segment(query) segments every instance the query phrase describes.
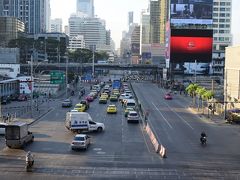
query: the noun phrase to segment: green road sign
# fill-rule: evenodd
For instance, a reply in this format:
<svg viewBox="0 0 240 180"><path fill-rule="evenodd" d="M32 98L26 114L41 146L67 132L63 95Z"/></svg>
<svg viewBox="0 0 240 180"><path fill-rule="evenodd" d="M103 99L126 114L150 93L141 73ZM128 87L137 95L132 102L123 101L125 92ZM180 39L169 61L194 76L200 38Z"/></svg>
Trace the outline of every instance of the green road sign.
<svg viewBox="0 0 240 180"><path fill-rule="evenodd" d="M65 81L65 76L63 72L57 71L52 71L50 74L50 83L53 84L63 84Z"/></svg>

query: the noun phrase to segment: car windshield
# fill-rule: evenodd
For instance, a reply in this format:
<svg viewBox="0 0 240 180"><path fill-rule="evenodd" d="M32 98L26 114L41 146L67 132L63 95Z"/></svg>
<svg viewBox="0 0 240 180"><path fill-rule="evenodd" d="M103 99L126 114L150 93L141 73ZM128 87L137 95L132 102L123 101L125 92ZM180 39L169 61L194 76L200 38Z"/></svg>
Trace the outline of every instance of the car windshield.
<svg viewBox="0 0 240 180"><path fill-rule="evenodd" d="M84 141L86 139L84 137L80 136L75 136L74 139L76 141Z"/></svg>
<svg viewBox="0 0 240 180"><path fill-rule="evenodd" d="M130 116L138 116L138 114L136 113L130 113Z"/></svg>

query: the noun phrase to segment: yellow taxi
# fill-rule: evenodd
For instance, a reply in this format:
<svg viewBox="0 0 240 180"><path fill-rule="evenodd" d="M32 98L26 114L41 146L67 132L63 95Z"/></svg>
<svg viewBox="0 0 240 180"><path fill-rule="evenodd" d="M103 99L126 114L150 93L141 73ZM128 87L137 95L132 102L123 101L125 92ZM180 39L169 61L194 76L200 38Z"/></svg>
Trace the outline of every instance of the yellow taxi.
<svg viewBox="0 0 240 180"><path fill-rule="evenodd" d="M74 110L77 110L79 112L85 112L86 110L86 105L82 104L76 104L74 108Z"/></svg>
<svg viewBox="0 0 240 180"><path fill-rule="evenodd" d="M113 94L111 94L110 99L110 101L118 101L118 99L117 95Z"/></svg>
<svg viewBox="0 0 240 180"><path fill-rule="evenodd" d="M124 113L125 117L127 117L129 112L130 111L134 111L134 108L130 107L126 107Z"/></svg>
<svg viewBox="0 0 240 180"><path fill-rule="evenodd" d="M106 97L108 100L109 95L106 93L101 93L101 97Z"/></svg>
<svg viewBox="0 0 240 180"><path fill-rule="evenodd" d="M108 105L107 109L107 113L117 113L117 109L116 105L115 105L111 104L113 105Z"/></svg>
<svg viewBox="0 0 240 180"><path fill-rule="evenodd" d="M113 94L117 96L120 96L120 93L118 89L113 89L112 95Z"/></svg>
<svg viewBox="0 0 240 180"><path fill-rule="evenodd" d="M101 96L99 99L99 104L106 104L108 99L107 98L106 96Z"/></svg>

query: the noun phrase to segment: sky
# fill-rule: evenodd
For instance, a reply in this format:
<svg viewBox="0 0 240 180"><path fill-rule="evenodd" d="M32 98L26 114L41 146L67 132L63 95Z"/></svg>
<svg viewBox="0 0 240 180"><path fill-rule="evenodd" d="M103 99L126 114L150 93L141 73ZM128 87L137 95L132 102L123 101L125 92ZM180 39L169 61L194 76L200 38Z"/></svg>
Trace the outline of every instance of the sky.
<svg viewBox="0 0 240 180"><path fill-rule="evenodd" d="M115 43L117 48L119 48L123 30L128 30L128 12L133 10L134 14L134 22L139 24L140 20L140 14L142 9L147 9L149 0L95 0L94 4L95 10L95 15L100 18L106 20L106 28L111 30L111 36ZM68 19L72 13L76 13L76 0L50 0L51 10L51 19L58 18L62 18L64 26L68 24ZM240 5L239 0L232 0L232 9L233 7L232 16L232 31L234 39L233 40L234 45L240 45Z"/></svg>

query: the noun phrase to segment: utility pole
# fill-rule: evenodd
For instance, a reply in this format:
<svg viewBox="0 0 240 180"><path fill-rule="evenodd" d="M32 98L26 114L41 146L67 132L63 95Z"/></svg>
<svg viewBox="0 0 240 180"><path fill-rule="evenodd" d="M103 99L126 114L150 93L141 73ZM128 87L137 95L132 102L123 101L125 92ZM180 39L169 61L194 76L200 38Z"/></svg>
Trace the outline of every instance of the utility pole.
<svg viewBox="0 0 240 180"><path fill-rule="evenodd" d="M66 78L65 76L66 80L66 99L68 96L68 91L67 93L68 89L68 56L67 54L66 61Z"/></svg>
<svg viewBox="0 0 240 180"><path fill-rule="evenodd" d="M33 117L33 53L31 56L31 117Z"/></svg>
<svg viewBox="0 0 240 180"><path fill-rule="evenodd" d="M197 64L197 60L195 60L195 74L194 72L195 80L195 84L197 82L196 78L196 74Z"/></svg>

